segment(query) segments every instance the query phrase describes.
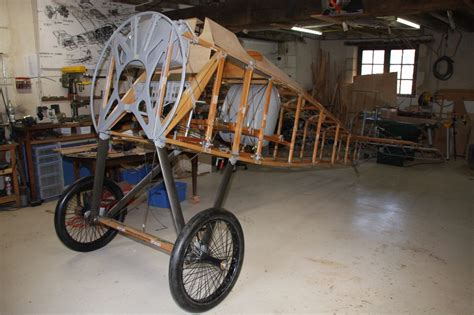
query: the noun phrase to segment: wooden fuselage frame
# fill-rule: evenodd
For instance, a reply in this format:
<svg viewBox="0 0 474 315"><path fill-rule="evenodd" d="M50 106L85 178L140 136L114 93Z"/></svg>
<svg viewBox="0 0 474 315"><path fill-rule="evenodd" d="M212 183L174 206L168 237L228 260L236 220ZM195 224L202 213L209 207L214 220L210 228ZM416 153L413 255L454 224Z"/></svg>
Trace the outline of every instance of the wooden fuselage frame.
<svg viewBox="0 0 474 315"><path fill-rule="evenodd" d="M211 20L206 18L202 32L199 37L189 31L183 35L191 44L187 71L189 84L183 93L173 118L163 134L168 145L200 153L205 153L220 157L256 164L283 167L298 167L324 165L346 164L357 159L358 143L367 143L417 148L421 145L409 141L364 137L351 134L338 119L299 85L259 53L245 51L234 34ZM223 122L218 119L219 108L225 96L222 87L229 84L242 84L242 95L237 116L234 123ZM255 84L266 85L262 119L257 130L244 125L248 107L248 98L250 87ZM287 100L281 106L275 135L268 135L264 133L272 90L275 86ZM212 94L207 96L209 108L205 118L193 119L192 113L197 101L203 98L203 93L207 88ZM233 133L232 143L216 146L213 141L216 133L221 131ZM292 121L291 136L286 139L282 135L284 120L289 117ZM241 142L243 136L251 136L257 139L257 145L250 149ZM191 128L198 131L199 137L190 137L182 130ZM122 135L111 130L111 135L133 140L144 141L140 138ZM133 98L133 91L129 90L123 98ZM174 71L167 66L165 76L169 76ZM270 150L264 150L264 143L271 143ZM144 81L139 77L136 82Z"/></svg>

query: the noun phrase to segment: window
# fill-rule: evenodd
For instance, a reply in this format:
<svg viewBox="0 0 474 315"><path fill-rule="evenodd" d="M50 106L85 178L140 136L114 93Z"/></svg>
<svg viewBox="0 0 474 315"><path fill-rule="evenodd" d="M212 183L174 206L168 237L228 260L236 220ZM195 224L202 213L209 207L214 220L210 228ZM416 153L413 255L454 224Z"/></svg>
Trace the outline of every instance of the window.
<svg viewBox="0 0 474 315"><path fill-rule="evenodd" d="M397 94L402 95L413 95L415 91L414 90L416 70L416 54L417 50L414 48L389 48L379 49L359 48L359 57L358 72L360 75L375 74L393 72L397 72Z"/></svg>
<svg viewBox="0 0 474 315"><path fill-rule="evenodd" d="M361 75L372 74L379 74L384 73L384 64L385 50L362 50L362 56Z"/></svg>
<svg viewBox="0 0 474 315"><path fill-rule="evenodd" d="M404 95L409 94L413 94L413 86L415 63L415 49L391 49L390 52L390 65L389 72L397 72L397 93Z"/></svg>

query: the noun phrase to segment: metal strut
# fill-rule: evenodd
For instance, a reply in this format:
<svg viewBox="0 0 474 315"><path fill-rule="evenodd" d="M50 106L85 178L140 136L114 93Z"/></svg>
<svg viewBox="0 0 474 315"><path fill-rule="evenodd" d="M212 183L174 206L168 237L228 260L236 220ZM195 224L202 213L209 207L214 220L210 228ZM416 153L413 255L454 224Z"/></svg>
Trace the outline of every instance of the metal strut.
<svg viewBox="0 0 474 315"><path fill-rule="evenodd" d="M90 216L91 220L95 221L99 214L99 210L102 193L105 174L105 170L106 162L109 146L109 139L102 139L99 133L98 149L96 159L96 165L94 177L93 190Z"/></svg>
<svg viewBox="0 0 474 315"><path fill-rule="evenodd" d="M157 148L158 156L163 178L165 185L171 208L171 212L173 220L175 227L176 233L179 234L183 228L185 224L183 215L175 184L170 161L167 150L164 146L163 148Z"/></svg>
<svg viewBox="0 0 474 315"><path fill-rule="evenodd" d="M229 159L224 170L223 176L220 183L216 197L214 204L214 207L219 209L222 208L229 188L231 179L232 177L234 166Z"/></svg>

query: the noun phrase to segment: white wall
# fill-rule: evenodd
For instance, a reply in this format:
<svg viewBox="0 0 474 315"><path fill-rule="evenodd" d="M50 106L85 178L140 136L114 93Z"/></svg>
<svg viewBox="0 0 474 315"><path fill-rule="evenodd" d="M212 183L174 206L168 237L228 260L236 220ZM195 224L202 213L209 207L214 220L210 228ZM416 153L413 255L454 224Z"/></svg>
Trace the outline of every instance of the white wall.
<svg viewBox="0 0 474 315"><path fill-rule="evenodd" d="M2 18L7 22L7 31L5 35L7 39L7 43L3 48L5 67L7 70L8 81L9 85L7 86L9 97L15 105L18 115L21 116L35 112L36 105L39 104L40 97L39 96L38 78L32 79L32 88L30 92L25 94L17 93L14 84L14 77L30 77L37 74L30 72L28 61L28 56L33 56L33 60L36 59L36 38L35 33L36 27L34 26L32 0L2 0ZM5 111L2 107L0 111Z"/></svg>
<svg viewBox="0 0 474 315"><path fill-rule="evenodd" d="M420 45L418 60L417 75L417 81L416 96L412 98L399 98L399 103L401 108L405 108L410 105L416 105L419 95L425 91L429 91L433 95L438 89L474 89L474 63L473 59L474 55L474 34L470 33L464 33L458 49L454 57L452 57L454 61L454 72L451 78L446 81L442 81L436 78L433 74L432 68L434 63L439 56L436 54L443 34L431 32L435 40L434 42ZM448 44L447 55L450 56L454 53L456 45L458 41L458 34L450 34ZM465 102L466 108L469 112L474 113L474 107L472 103Z"/></svg>
<svg viewBox="0 0 474 315"><path fill-rule="evenodd" d="M69 101L64 102L41 102L41 96L67 96L67 90L61 87L60 80L60 71L42 70L38 69L38 58L37 11L36 0L0 0L0 52L4 53L5 66L9 84L7 87L9 96L15 106L17 119L27 115L36 115L36 106L43 105L49 105L53 103L60 103L61 111L71 116ZM32 89L27 93L18 93L14 84L14 77L32 77ZM79 113L88 113L88 109L81 108ZM3 103L0 107L0 112L4 112ZM1 72L0 74L0 80L3 83ZM85 91L82 95L87 95ZM57 65L60 67L64 65Z"/></svg>
<svg viewBox="0 0 474 315"><path fill-rule="evenodd" d="M295 41L280 43L260 40L248 39L241 39L241 43L246 50L255 50L260 52L302 86L304 89L309 90L312 88L312 77L311 66L317 50L318 41L309 39L305 39L305 42Z"/></svg>

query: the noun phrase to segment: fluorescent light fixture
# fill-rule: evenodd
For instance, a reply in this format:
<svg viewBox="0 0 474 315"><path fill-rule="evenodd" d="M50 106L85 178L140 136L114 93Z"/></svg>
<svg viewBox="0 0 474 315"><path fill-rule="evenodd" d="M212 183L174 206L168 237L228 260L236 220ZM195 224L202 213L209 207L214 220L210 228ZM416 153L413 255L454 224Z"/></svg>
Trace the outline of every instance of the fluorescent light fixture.
<svg viewBox="0 0 474 315"><path fill-rule="evenodd" d="M291 28L291 30L296 31L303 32L316 35L322 35L322 32L320 31L299 27L294 26L294 27Z"/></svg>
<svg viewBox="0 0 474 315"><path fill-rule="evenodd" d="M399 23L401 23L416 29L420 29L420 25L415 23L399 17L398 16L396 21Z"/></svg>

